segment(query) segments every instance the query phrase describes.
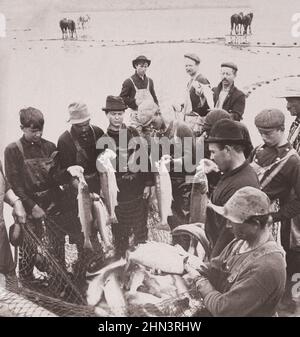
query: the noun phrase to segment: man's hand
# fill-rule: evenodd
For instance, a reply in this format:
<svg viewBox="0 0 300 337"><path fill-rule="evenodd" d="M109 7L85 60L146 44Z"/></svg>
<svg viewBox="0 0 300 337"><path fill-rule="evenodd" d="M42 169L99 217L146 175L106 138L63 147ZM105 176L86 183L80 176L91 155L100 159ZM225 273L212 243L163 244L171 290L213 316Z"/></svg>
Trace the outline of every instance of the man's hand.
<svg viewBox="0 0 300 337"><path fill-rule="evenodd" d="M13 206L13 216L17 217L18 223L24 224L25 222L26 224L26 212L21 201L22 200L16 200Z"/></svg>
<svg viewBox="0 0 300 337"><path fill-rule="evenodd" d="M165 165L169 164L171 162L172 158L170 155L166 154L161 157L161 161L164 162Z"/></svg>
<svg viewBox="0 0 300 337"><path fill-rule="evenodd" d="M35 219L41 220L45 218L46 216L46 215L43 209L36 204L33 208L32 211L32 217Z"/></svg>
<svg viewBox="0 0 300 337"><path fill-rule="evenodd" d="M83 167L82 167L78 165L75 165L68 167L67 171L69 172L72 177L76 177L80 178L83 175L84 171Z"/></svg>
<svg viewBox="0 0 300 337"><path fill-rule="evenodd" d="M204 170L204 173L207 174L213 172L218 172L220 171L216 163L211 160L207 159L203 159L199 162L199 166L203 165L202 166Z"/></svg>

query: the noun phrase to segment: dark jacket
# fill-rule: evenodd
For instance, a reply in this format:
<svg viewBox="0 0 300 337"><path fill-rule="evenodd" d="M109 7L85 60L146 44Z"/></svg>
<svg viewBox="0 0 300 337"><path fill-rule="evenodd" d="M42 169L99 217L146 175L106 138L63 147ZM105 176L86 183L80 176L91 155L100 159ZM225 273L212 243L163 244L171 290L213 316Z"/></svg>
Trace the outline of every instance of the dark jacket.
<svg viewBox="0 0 300 337"><path fill-rule="evenodd" d="M244 93L238 89L233 85L230 89L228 94L224 101L222 108L228 112L233 114L234 118L234 120L240 121L241 120L244 113L245 107L245 101L246 97ZM222 83L220 82L218 86L214 88L213 89L213 97L215 106L219 98L219 95L222 89Z"/></svg>
<svg viewBox="0 0 300 337"><path fill-rule="evenodd" d="M209 110L209 107L206 101L202 107L200 104L200 99L198 95L196 94L195 89L192 85L192 87L190 90L190 97L192 105L193 111L194 112L195 112L201 116L206 116ZM194 80L195 80L202 84L210 84L210 83L202 74L197 75Z"/></svg>
<svg viewBox="0 0 300 337"><path fill-rule="evenodd" d="M138 76L136 72L135 74L131 76L131 78L126 79L123 83L120 95L123 99L126 105L130 108L136 111L138 107L136 103L135 98L136 91L134 86L131 80L135 83L135 86L139 89L146 89L148 86L148 80L149 82L149 90L152 96L155 103L158 104L158 101L154 88L153 80L145 75L144 80L139 76Z"/></svg>

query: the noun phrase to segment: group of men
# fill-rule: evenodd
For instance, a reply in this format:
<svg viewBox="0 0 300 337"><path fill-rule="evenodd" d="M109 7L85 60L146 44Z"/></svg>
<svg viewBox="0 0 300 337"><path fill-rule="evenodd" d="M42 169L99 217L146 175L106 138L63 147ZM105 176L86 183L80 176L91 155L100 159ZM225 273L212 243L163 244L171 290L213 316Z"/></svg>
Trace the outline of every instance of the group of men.
<svg viewBox="0 0 300 337"><path fill-rule="evenodd" d="M112 141L116 157L113 161L118 189L115 221L111 223L116 255L123 256L128 248L130 236L134 236L134 244L147 241L147 217L154 192L155 176L151 169L151 140L167 138L172 146L169 154L161 147L159 156L169 160L173 194L172 215L167 218L171 229L189 222L189 211L193 177L198 170L187 170L186 164L192 162L198 148L196 144L202 141L204 148L203 167L209 183L209 197L211 201L206 213L205 232L210 244L208 263L196 271L187 265L188 274L200 293L210 314L225 316L229 315L272 316L284 292L286 280L285 262L289 281L293 274L299 272L300 260L300 159L299 155L300 137L300 91L294 90L286 91L287 108L295 118L287 140L285 136L285 114L277 109L265 109L256 115L255 122L264 144L254 149L246 126L240 122L245 108L245 95L233 85L238 68L233 62L221 63L222 82L211 90L209 81L199 73L200 58L192 53L184 55L186 71L190 76L184 104L169 115L160 110L153 82L145 73L152 62L144 56L138 56L132 63L136 73L124 82L119 96L107 96L106 105L103 110L110 123L106 132L90 123L91 116L86 105L77 101L68 106L70 128L59 137L57 145L42 138L44 119L42 112L32 107L20 110L20 121L23 137L5 148L5 169L7 180L1 169L3 188L1 208L4 200L13 205L17 221L31 227L34 232L39 233L42 223L53 216L61 215L59 224L70 237L71 242L76 243L78 252L86 257L80 223L77 217L78 166L82 168L91 193L101 195L101 186L96 163L98 157ZM20 247L20 277L26 279L33 277L35 249L24 241ZM2 216L0 244L0 274L9 275L14 269ZM131 165L132 156L142 149L148 159L146 171L134 171ZM95 231L91 236L94 250L98 252L101 248ZM132 146L131 140L142 136L146 141ZM127 108L131 109L129 123L124 124L124 116ZM29 261L23 257L26 250L31 252ZM74 216L68 222L63 215L70 213ZM190 147L178 146L191 139ZM64 256L56 256L63 261Z"/></svg>

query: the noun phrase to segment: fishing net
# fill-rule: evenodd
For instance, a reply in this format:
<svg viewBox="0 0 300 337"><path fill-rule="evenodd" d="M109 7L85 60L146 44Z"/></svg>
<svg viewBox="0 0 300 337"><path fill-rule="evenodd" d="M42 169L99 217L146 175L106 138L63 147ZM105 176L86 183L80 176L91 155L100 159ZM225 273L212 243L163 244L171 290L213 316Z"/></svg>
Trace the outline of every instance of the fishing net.
<svg viewBox="0 0 300 337"><path fill-rule="evenodd" d="M0 291L0 316L22 316L29 317L62 316L66 317L117 316L116 312L106 304L101 304L93 306L87 304L87 292L88 284L85 273L102 268L105 264L105 258L99 233L95 233L92 243L94 250L88 252L82 249L83 234L77 230L71 231L69 227L67 231L59 223L75 223L78 219L72 212L47 218L44 225L39 227L28 225L24 227L24 239L20 247L16 248L15 258L17 262L16 275L8 278L6 288ZM125 316L132 317L160 316L181 317L188 317L196 315L200 312L203 306L201 301L197 296L195 289L189 289L187 293L175 294L168 298L162 297L159 303L138 305L126 300L126 305L122 312ZM169 243L173 241L169 230L156 228L160 220L157 211L150 210L148 216L147 226L148 230L148 240Z"/></svg>

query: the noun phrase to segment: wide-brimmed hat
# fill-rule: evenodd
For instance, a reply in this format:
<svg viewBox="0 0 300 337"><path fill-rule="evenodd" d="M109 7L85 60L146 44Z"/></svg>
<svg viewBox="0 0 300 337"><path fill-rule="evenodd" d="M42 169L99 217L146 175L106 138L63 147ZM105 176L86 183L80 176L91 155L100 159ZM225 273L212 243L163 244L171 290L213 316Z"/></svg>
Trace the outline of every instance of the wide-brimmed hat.
<svg viewBox="0 0 300 337"><path fill-rule="evenodd" d="M299 80L298 86L290 86L290 85L285 87L279 95L278 98L284 98L299 97L300 99L300 82Z"/></svg>
<svg viewBox="0 0 300 337"><path fill-rule="evenodd" d="M108 95L106 99L106 106L101 109L104 111L123 111L127 109L127 107L124 102L122 98L123 97Z"/></svg>
<svg viewBox="0 0 300 337"><path fill-rule="evenodd" d="M86 104L85 104L81 102L72 102L68 107L69 115L69 119L66 121L69 122L72 124L77 124L82 123L90 119L91 117Z"/></svg>
<svg viewBox="0 0 300 337"><path fill-rule="evenodd" d="M238 144L244 144L246 141L244 135L243 128L240 123L234 121L229 119L221 119L214 124L211 129L209 136L205 141L209 143Z"/></svg>
<svg viewBox="0 0 300 337"><path fill-rule="evenodd" d="M227 219L235 223L243 223L252 216L258 216L265 215L269 214L270 210L270 201L268 197L264 192L260 190L250 186L246 186L236 191L223 207L221 206L217 206L211 203L208 206L214 210L217 213L221 215Z"/></svg>
<svg viewBox="0 0 300 337"><path fill-rule="evenodd" d="M136 64L140 62L143 62L148 64L149 67L151 63L151 60L147 59L147 57L143 55L141 55L136 58L137 59L132 60L132 64L135 69Z"/></svg>

